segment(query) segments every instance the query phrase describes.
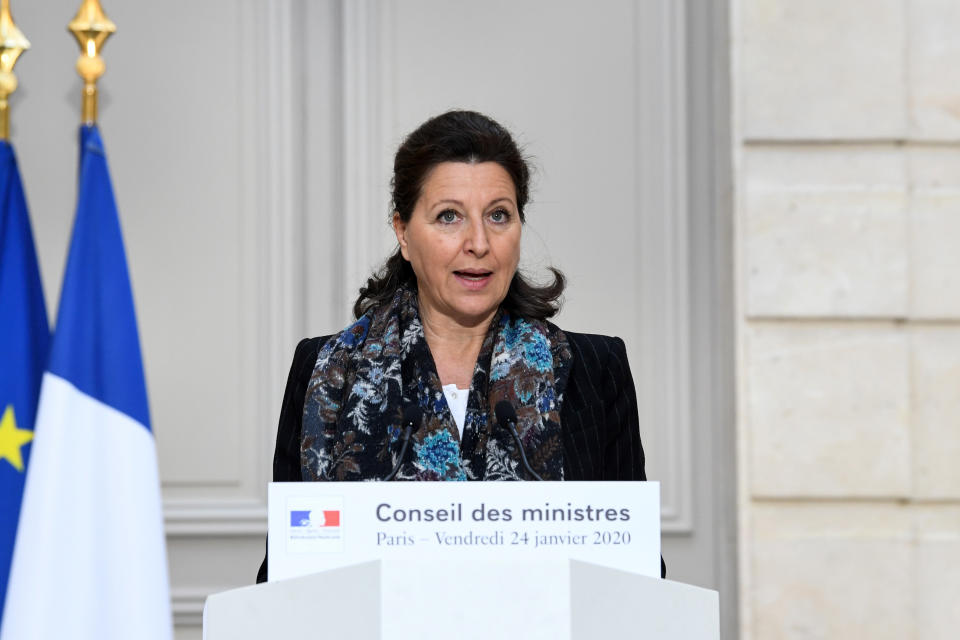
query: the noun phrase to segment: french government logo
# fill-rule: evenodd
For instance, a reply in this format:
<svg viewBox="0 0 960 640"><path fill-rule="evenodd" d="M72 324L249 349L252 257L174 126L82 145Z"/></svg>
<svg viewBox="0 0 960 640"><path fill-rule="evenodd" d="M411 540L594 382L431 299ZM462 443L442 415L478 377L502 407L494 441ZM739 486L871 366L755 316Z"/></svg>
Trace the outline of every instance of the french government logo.
<svg viewBox="0 0 960 640"><path fill-rule="evenodd" d="M341 519L343 497L322 497L318 498L290 497L287 502L287 510L289 517L287 531L287 543L288 553L334 553L343 551Z"/></svg>

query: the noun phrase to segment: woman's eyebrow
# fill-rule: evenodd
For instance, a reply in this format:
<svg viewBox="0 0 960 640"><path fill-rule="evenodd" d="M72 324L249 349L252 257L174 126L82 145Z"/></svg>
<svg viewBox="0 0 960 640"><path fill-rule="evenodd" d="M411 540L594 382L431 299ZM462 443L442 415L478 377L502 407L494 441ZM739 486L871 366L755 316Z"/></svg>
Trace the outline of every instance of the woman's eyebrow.
<svg viewBox="0 0 960 640"><path fill-rule="evenodd" d="M442 199L435 202L431 207L432 208L444 204L453 204L462 207L464 206L463 202L455 199ZM488 207L504 201L509 204L513 204L513 199L504 196L493 200L486 206Z"/></svg>

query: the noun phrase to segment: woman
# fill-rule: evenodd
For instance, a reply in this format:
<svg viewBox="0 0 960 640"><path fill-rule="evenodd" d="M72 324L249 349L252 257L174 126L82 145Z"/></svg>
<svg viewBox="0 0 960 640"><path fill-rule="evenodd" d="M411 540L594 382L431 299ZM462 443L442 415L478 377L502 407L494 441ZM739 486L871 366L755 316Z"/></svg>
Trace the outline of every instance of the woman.
<svg viewBox="0 0 960 640"><path fill-rule="evenodd" d="M353 311L358 320L338 334L305 340L298 345L285 392L274 460L274 481L383 479L422 480L514 480L527 478L520 456L524 451L534 472L546 480L645 480L644 456L639 436L637 403L624 345L619 338L562 331L547 320L557 312L564 285L562 273L553 269L554 282L542 288L529 283L518 270L521 232L529 186L529 167L510 134L496 122L476 112L452 111L427 121L405 139L394 159L392 223L399 247L361 291ZM513 408L522 451L505 425L499 424L495 407L505 401ZM411 416L409 407L419 408L408 447L404 447L404 416ZM265 561L257 581L266 578Z"/></svg>

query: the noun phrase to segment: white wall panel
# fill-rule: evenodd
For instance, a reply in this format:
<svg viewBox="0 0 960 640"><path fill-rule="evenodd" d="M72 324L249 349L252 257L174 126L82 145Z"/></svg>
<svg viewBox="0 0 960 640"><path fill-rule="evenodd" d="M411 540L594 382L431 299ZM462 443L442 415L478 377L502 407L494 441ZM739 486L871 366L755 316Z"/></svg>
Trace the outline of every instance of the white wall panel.
<svg viewBox="0 0 960 640"><path fill-rule="evenodd" d="M689 264L686 195L684 11L680 3L609 2L597 5L570 3L504 2L479 5L419 0L399 4L371 2L348 3L345 18L346 124L347 222L345 232L348 270L347 299L395 243L387 227L389 166L383 166L404 136L428 117L456 107L484 111L514 130L532 157L537 170L526 227L523 266L542 279L546 265L556 264L570 276L566 308L556 321L567 329L624 336L639 388L651 476L663 480L664 527L675 532L689 532L693 526L689 405Z"/></svg>

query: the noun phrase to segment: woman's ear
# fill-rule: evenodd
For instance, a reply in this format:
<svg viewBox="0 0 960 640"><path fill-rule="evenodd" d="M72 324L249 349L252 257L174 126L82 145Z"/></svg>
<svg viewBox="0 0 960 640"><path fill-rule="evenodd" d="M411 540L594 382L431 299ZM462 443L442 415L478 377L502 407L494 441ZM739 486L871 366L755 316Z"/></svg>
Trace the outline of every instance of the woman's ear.
<svg viewBox="0 0 960 640"><path fill-rule="evenodd" d="M392 226L398 241L403 258L409 261L409 257L407 251L407 244L405 236L407 225L403 220L398 211L394 211L392 221Z"/></svg>

